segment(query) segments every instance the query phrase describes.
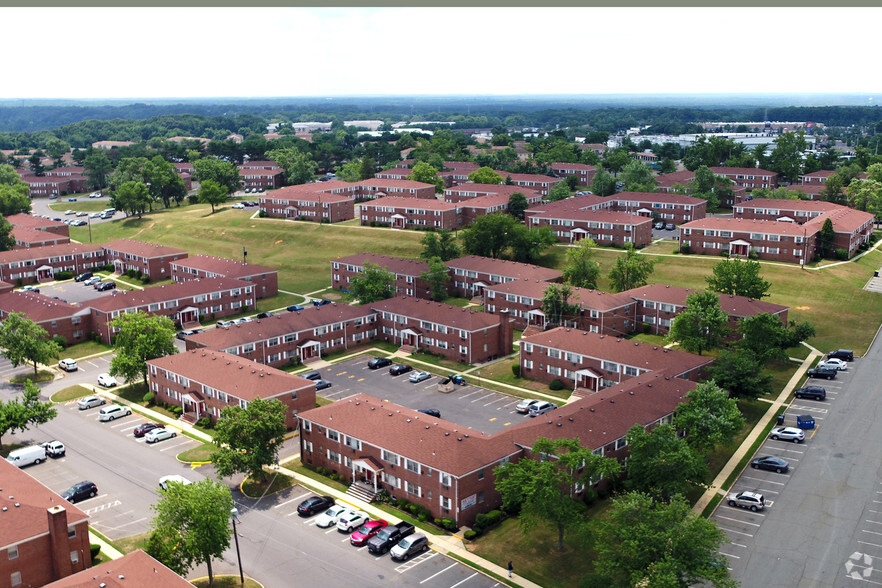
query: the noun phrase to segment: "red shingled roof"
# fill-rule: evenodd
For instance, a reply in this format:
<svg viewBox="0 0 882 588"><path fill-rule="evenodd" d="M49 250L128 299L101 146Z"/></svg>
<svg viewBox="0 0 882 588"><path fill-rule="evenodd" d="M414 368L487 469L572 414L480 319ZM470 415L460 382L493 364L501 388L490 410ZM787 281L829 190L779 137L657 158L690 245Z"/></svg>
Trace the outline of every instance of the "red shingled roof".
<svg viewBox="0 0 882 588"><path fill-rule="evenodd" d="M455 203L451 203L436 199L390 196L386 196L367 202L361 204L361 209L380 207L405 208L418 210L447 211L456 209L458 205Z"/></svg>
<svg viewBox="0 0 882 588"><path fill-rule="evenodd" d="M405 316L416 319L429 321L455 328L470 331L475 331L499 325L499 316L478 311L412 297L403 296L388 299L370 304L370 308L376 312L387 312Z"/></svg>
<svg viewBox="0 0 882 588"><path fill-rule="evenodd" d="M445 262L450 269L462 269L502 276L514 279L527 279L549 281L560 278L562 274L559 270L551 269L529 264L480 256L470 255Z"/></svg>
<svg viewBox="0 0 882 588"><path fill-rule="evenodd" d="M638 301L653 301L671 304L680 307L686 307L686 298L690 295L705 291L662 284L651 284L623 292L623 293ZM722 310L731 316L740 317L749 317L764 313L775 315L788 310L789 307L741 296L718 294Z"/></svg>
<svg viewBox="0 0 882 588"><path fill-rule="evenodd" d="M229 278L236 278L238 279L264 273L277 273L277 269L235 261L230 259L206 255L198 255L171 262L171 267L179 267L196 269L202 271L219 275Z"/></svg>
<svg viewBox="0 0 882 588"><path fill-rule="evenodd" d="M709 229L739 232L750 232L794 236L803 236L805 232L804 225L799 225L793 222L766 220L761 220L738 218L709 217L684 223L680 226L681 230L688 229ZM684 236L688 238L689 234Z"/></svg>
<svg viewBox="0 0 882 588"><path fill-rule="evenodd" d="M45 588L126 588L134 586L160 586L164 588L192 588L192 584L143 551L139 549L117 559L113 559L46 585Z"/></svg>
<svg viewBox="0 0 882 588"><path fill-rule="evenodd" d="M39 323L71 317L77 314L89 314L89 308L72 304L37 293L28 291L14 291L0 294L0 315L5 315L17 312L26 314L32 321Z"/></svg>
<svg viewBox="0 0 882 588"><path fill-rule="evenodd" d="M568 300L570 304L577 304L584 309L593 309L605 311L627 306L635 302L627 292L617 293L610 293L585 288L571 287L572 293ZM516 280L507 283L488 286L484 289L501 293L510 294L532 298L540 303L544 296L545 290L550 286L549 282L530 280Z"/></svg>
<svg viewBox="0 0 882 588"><path fill-rule="evenodd" d="M109 253L112 251L129 254L150 259L180 254L188 254L187 250L178 249L161 245L124 238L102 244L102 247Z"/></svg>
<svg viewBox="0 0 882 588"><path fill-rule="evenodd" d="M331 261L342 264L346 264L363 267L365 262L369 262L396 274L414 276L418 277L429 271L429 267L428 263L422 261L397 257L393 257L370 253L361 253L337 258Z"/></svg>
<svg viewBox="0 0 882 588"><path fill-rule="evenodd" d="M93 245L77 243L66 243L64 244L52 245L27 249L20 249L0 252L0 264L19 261L32 260L41 260L59 256L80 254L85 252L102 253L103 249L101 245Z"/></svg>
<svg viewBox="0 0 882 588"><path fill-rule="evenodd" d="M85 303L98 310L108 312L147 305L170 300L189 298L196 295L239 288L254 287L254 283L228 278L202 278L185 282L151 287L140 290L114 290L111 295L93 299ZM190 304L182 300L182 304Z"/></svg>
<svg viewBox="0 0 882 588"><path fill-rule="evenodd" d="M384 188L384 187L408 189L429 188L434 189L434 185L410 180L399 180L389 179L373 178L356 183L360 186Z"/></svg>

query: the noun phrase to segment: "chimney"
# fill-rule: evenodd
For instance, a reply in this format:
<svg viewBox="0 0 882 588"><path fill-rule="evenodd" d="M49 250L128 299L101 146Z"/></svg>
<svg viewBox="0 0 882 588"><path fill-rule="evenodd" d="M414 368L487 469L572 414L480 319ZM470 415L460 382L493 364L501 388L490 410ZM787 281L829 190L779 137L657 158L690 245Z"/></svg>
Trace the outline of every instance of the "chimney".
<svg viewBox="0 0 882 588"><path fill-rule="evenodd" d="M57 505L47 509L50 550L50 563L53 581L71 575L72 571L70 559L70 544L68 538L67 512L63 506Z"/></svg>

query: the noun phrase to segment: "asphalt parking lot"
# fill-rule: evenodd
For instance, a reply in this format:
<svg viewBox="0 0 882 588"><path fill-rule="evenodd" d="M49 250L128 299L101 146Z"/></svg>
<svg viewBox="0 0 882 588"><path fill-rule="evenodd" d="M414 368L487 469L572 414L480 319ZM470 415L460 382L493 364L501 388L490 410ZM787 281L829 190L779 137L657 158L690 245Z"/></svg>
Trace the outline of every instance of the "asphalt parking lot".
<svg viewBox="0 0 882 588"><path fill-rule="evenodd" d="M802 443L767 438L754 457L777 456L789 462L789 472L779 474L774 472L747 467L732 486L730 493L747 491L758 492L764 496L767 505L763 511L755 512L735 506L729 506L724 498L711 517L730 539L719 551L727 557L733 578L750 586L750 580L744 579L757 573L756 568L775 567L764 545L766 533L779 533L785 528L793 532L793 545L778 546L788 551L800 549L804 532L800 525L794 526L792 515L793 511L811 513L825 509L822 503L807 502L803 492L804 488L798 480L812 480L813 473L804 470L803 464L814 453L835 440L825 423L846 392L857 362L851 362L847 370L839 372L834 380L809 379L801 386L814 385L825 388L827 395L824 401L794 398L785 413L783 426L797 427L797 416L811 416L815 422L815 429L804 429L805 439ZM805 516L805 525L811 525L815 514ZM792 578L785 573L782 577Z"/></svg>
<svg viewBox="0 0 882 588"><path fill-rule="evenodd" d="M515 407L522 399L486 389L468 383L464 386L454 386L452 392L446 393L438 391L438 383L442 378L436 375L427 380L412 384L408 379L413 371L397 376L389 375L389 367L371 370L366 366L372 356L365 355L321 370L323 379L332 382L332 387L318 392L320 396L336 401L361 393L368 394L412 409L438 409L443 419L489 434L503 430L531 417L516 412Z"/></svg>
<svg viewBox="0 0 882 588"><path fill-rule="evenodd" d="M87 286L80 282L76 282L72 280L65 281L47 285L38 285L41 294L51 298L55 297L72 304L78 304L101 297L112 295L113 290L99 292L91 286ZM117 288L125 289L127 287L119 283Z"/></svg>

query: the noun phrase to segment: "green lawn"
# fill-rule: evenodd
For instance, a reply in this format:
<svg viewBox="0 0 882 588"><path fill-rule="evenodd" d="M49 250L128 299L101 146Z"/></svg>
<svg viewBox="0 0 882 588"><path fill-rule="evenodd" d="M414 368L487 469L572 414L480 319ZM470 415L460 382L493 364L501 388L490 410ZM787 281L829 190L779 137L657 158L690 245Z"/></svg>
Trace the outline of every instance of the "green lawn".
<svg viewBox="0 0 882 588"><path fill-rule="evenodd" d="M49 208L59 213L63 213L68 210L91 212L97 212L102 211L110 207L107 201L89 199L87 194L84 196L73 196L79 199L75 202L68 202L67 197L61 198L57 201L50 203Z"/></svg>
<svg viewBox="0 0 882 588"><path fill-rule="evenodd" d="M201 445L187 450L177 455L177 460L184 462L205 462L210 461L210 455L218 448L212 443L203 443Z"/></svg>
<svg viewBox="0 0 882 588"><path fill-rule="evenodd" d="M113 546L124 554L130 553L138 549L144 549L146 546L150 533L150 532L143 533L122 538L112 542Z"/></svg>
<svg viewBox="0 0 882 588"><path fill-rule="evenodd" d="M14 384L24 384L28 379L33 383L49 382L55 380L55 373L47 370L38 370L35 376L32 370L25 374L18 375L11 378L9 381Z"/></svg>
<svg viewBox="0 0 882 588"><path fill-rule="evenodd" d="M89 389L79 385L73 385L60 390L52 395L51 401L58 403L64 402L85 396L91 393Z"/></svg>
<svg viewBox="0 0 882 588"><path fill-rule="evenodd" d="M89 356L110 351L112 350L112 347L98 342L90 341L86 341L81 343L75 344L65 348L62 352L63 357L78 359Z"/></svg>
<svg viewBox="0 0 882 588"><path fill-rule="evenodd" d="M267 479L263 482L259 482L249 477L243 482L242 487L243 494L249 497L254 498L270 495L290 487L295 484L294 478L288 476L280 473L274 473L272 474L267 474Z"/></svg>
<svg viewBox="0 0 882 588"><path fill-rule="evenodd" d="M235 259L241 258L243 246L247 248L249 262L279 269L279 285L281 289L296 292L310 292L330 287L330 259L362 252L381 253L385 255L416 258L421 250L420 232L370 230L349 226L323 225L316 223L293 223L276 219L252 219L227 208L212 214L208 205L193 205L179 208L164 209L144 215L142 219L132 217L99 224L92 227L93 243L100 243L127 237L184 249L192 254L209 254ZM71 239L88 241L88 227L71 227Z"/></svg>

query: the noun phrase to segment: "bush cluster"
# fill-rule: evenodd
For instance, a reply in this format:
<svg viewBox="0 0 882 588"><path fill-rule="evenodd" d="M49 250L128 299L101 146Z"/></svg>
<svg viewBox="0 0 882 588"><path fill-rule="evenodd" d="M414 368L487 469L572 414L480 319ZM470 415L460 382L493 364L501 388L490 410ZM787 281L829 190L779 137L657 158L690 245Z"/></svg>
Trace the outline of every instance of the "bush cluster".
<svg viewBox="0 0 882 588"><path fill-rule="evenodd" d="M54 280L68 280L73 278L73 272L69 271L62 271L54 273Z"/></svg>
<svg viewBox="0 0 882 588"><path fill-rule="evenodd" d="M564 389L564 385L562 381L559 379L555 378L555 379L551 381L549 385L549 389L553 391L558 391Z"/></svg>

